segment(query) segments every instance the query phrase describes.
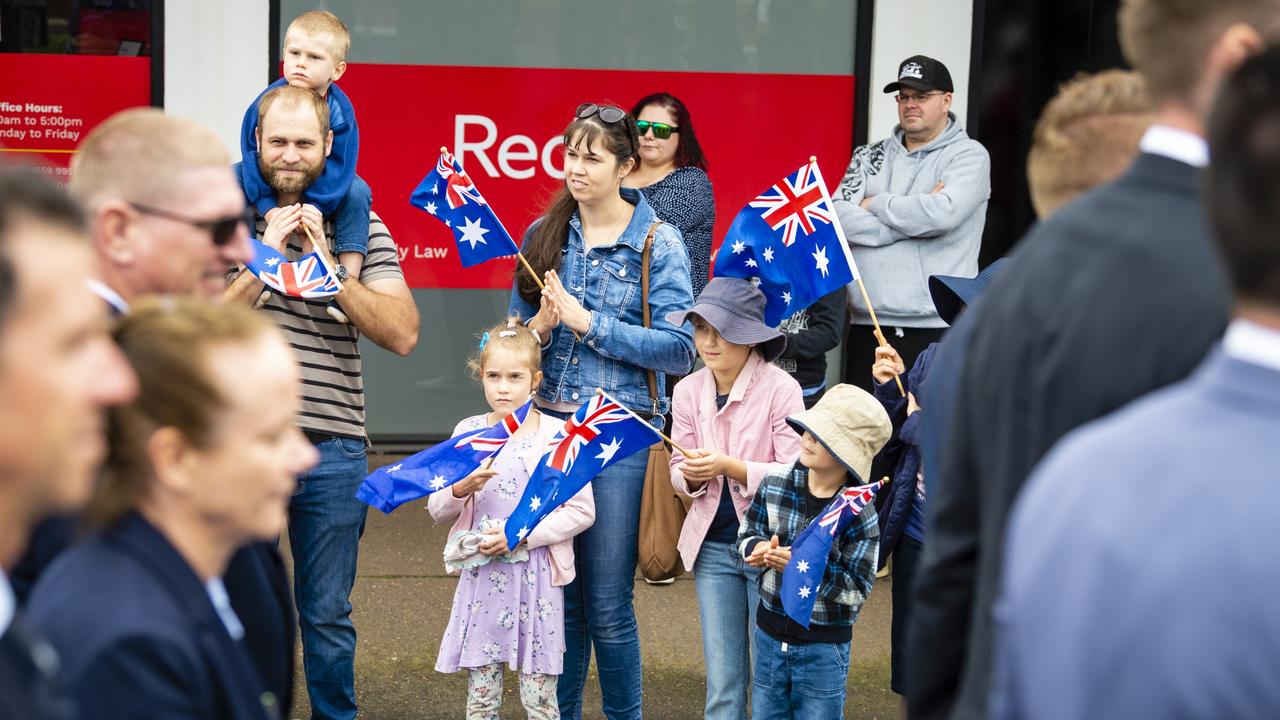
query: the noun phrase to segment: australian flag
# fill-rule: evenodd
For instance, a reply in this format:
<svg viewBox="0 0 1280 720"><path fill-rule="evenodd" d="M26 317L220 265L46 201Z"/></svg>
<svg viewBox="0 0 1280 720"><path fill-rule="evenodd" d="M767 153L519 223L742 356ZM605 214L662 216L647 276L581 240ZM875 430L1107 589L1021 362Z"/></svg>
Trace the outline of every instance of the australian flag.
<svg viewBox="0 0 1280 720"><path fill-rule="evenodd" d="M452 156L442 150L439 160L433 170L426 176L412 193L411 204L435 217L452 230L458 246L460 261L464 267L470 267L494 258L515 255L520 251L472 181Z"/></svg>
<svg viewBox="0 0 1280 720"><path fill-rule="evenodd" d="M819 587L823 579L834 540L856 518L863 508L872 503L877 492L885 483L885 479L876 483L849 488L841 492L816 519L796 537L791 546L791 558L783 572L780 592L785 612L793 620L805 628L809 627Z"/></svg>
<svg viewBox="0 0 1280 720"><path fill-rule="evenodd" d="M713 275L749 279L756 283L767 299L765 322L772 327L831 292L853 281L855 270L829 195L815 161L811 161L752 199L735 218L715 259Z"/></svg>
<svg viewBox="0 0 1280 720"><path fill-rule="evenodd" d="M292 262L288 261L283 254L258 240L253 240L254 256L246 267L268 287L282 294L302 298L326 298L337 294L341 288L330 266L314 251Z"/></svg>
<svg viewBox="0 0 1280 720"><path fill-rule="evenodd" d="M387 514L403 504L420 498L451 485L473 472L485 461L499 452L511 436L525 421L532 405L531 399L491 427L461 434L391 465L379 469L368 475L357 490L356 498Z"/></svg>
<svg viewBox="0 0 1280 720"><path fill-rule="evenodd" d="M655 444L662 438L651 425L601 391L578 409L551 441L529 480L518 505L506 522L505 529L508 547L513 548L529 534L546 515L575 495L606 467Z"/></svg>

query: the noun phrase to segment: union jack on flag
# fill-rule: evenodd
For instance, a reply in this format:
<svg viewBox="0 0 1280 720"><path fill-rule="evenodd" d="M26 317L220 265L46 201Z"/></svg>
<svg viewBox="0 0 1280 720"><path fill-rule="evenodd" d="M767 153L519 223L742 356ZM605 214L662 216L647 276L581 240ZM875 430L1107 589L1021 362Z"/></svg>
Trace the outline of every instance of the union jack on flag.
<svg viewBox="0 0 1280 720"><path fill-rule="evenodd" d="M760 217L774 230L784 229L780 240L784 247L789 247L795 243L799 229L806 235L812 235L816 230L815 221L829 225L833 222L834 213L812 163L802 167L796 175L786 177L780 182L762 193L749 203L750 207L766 209Z"/></svg>
<svg viewBox="0 0 1280 720"><path fill-rule="evenodd" d="M547 514L576 495L606 467L650 447L662 438L655 428L602 391L582 405L553 438L526 485L523 495L505 525L508 546L513 548L528 535Z"/></svg>
<svg viewBox="0 0 1280 720"><path fill-rule="evenodd" d="M336 278L331 270L316 252L309 253L295 261L288 261L283 254L259 241L254 239L254 257L246 266L258 279L275 291L288 296L303 298L326 298L337 294L340 288Z"/></svg>
<svg viewBox="0 0 1280 720"><path fill-rule="evenodd" d="M459 259L466 268L494 258L515 255L520 251L478 189L455 158L443 150L436 164L411 194L411 204L433 216L452 231L457 242Z"/></svg>
<svg viewBox="0 0 1280 720"><path fill-rule="evenodd" d="M461 449L468 447L473 450L496 454L522 425L525 420L532 405L532 400L528 400L525 404L502 419L488 430L478 435L461 437L455 444L455 448Z"/></svg>

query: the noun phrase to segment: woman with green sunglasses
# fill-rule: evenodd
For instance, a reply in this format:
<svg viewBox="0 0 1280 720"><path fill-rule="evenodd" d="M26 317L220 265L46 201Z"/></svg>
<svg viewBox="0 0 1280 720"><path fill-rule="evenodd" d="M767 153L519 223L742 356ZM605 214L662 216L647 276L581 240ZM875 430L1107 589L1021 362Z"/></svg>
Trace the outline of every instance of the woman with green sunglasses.
<svg viewBox="0 0 1280 720"><path fill-rule="evenodd" d="M712 229L715 209L711 184L706 173L706 161L693 129L693 124L686 106L677 98L667 93L655 93L642 98L632 109L640 139L639 154L640 162L624 182L625 186L639 189L660 218L676 226L682 233L690 265L693 294L696 298L709 279Z"/></svg>

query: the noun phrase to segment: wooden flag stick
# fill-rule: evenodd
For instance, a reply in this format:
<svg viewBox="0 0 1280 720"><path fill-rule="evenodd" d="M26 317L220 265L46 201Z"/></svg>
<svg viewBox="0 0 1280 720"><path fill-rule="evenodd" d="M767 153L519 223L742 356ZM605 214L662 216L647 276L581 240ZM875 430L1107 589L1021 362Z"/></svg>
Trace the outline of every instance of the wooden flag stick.
<svg viewBox="0 0 1280 720"><path fill-rule="evenodd" d="M854 262L841 224L837 218L833 218L833 224L863 299L873 323L874 333L880 345L889 345L883 333L863 282ZM834 211L834 206L816 160L816 156L811 155L809 160L825 199ZM906 391L899 375L895 371L894 378L902 397L906 397Z"/></svg>
<svg viewBox="0 0 1280 720"><path fill-rule="evenodd" d="M328 256L328 249L320 246L305 223L300 223L312 245L318 257L324 265L329 274L332 276L335 283L338 287L339 291L343 290L343 285L334 272L334 268L331 265Z"/></svg>
<svg viewBox="0 0 1280 720"><path fill-rule="evenodd" d="M698 457L676 443L668 436L660 430L653 428L658 435L675 449L681 452L684 456L692 458L693 457ZM649 423L628 408L619 403L617 404L637 419L653 427L651 423ZM596 395L605 395L604 391L600 387L596 388Z"/></svg>

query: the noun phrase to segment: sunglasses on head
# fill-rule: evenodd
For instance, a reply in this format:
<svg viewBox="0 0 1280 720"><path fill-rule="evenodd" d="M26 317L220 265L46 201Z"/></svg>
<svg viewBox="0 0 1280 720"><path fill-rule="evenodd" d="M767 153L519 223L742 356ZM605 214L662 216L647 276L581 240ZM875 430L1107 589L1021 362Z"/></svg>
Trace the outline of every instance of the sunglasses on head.
<svg viewBox="0 0 1280 720"><path fill-rule="evenodd" d="M223 246L229 244L235 237L239 225L244 224L247 230L252 231L256 225L256 215L251 207L246 206L241 214L207 220L196 219L177 213L141 204L130 202L129 205L139 212L146 214L179 222L208 231L215 246Z"/></svg>
<svg viewBox="0 0 1280 720"><path fill-rule="evenodd" d="M609 124L614 124L621 121L626 117L627 113L619 107L613 106L600 106L594 103L582 103L575 112L576 119L586 119L596 114L602 121Z"/></svg>
<svg viewBox="0 0 1280 720"><path fill-rule="evenodd" d="M636 123L638 134L643 137L651 128L655 138L660 139L668 139L673 132L679 132L679 127L665 123L646 121L637 121Z"/></svg>

